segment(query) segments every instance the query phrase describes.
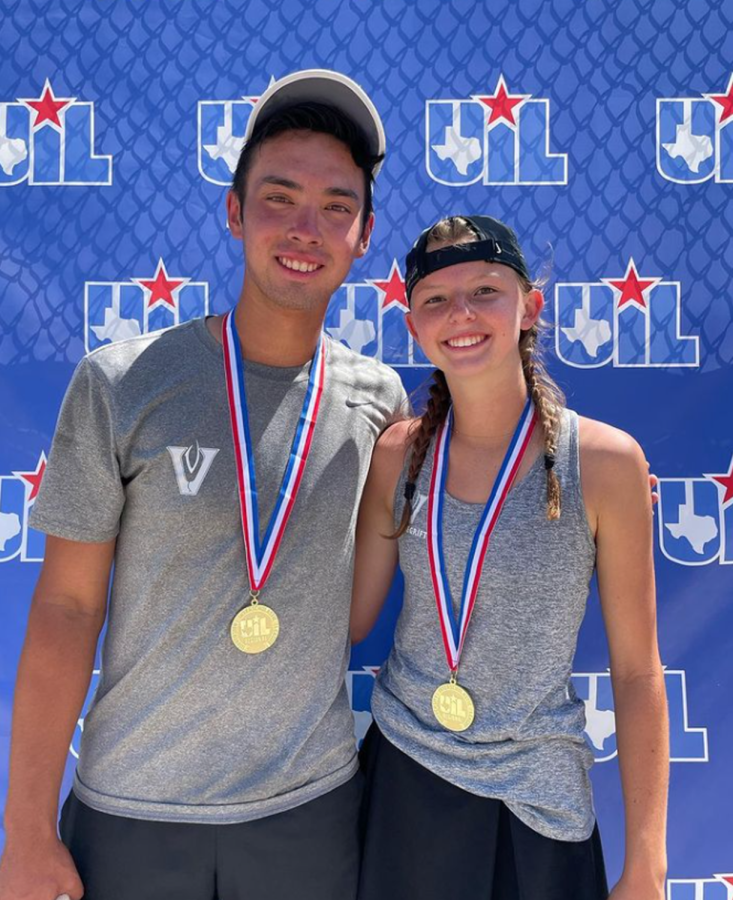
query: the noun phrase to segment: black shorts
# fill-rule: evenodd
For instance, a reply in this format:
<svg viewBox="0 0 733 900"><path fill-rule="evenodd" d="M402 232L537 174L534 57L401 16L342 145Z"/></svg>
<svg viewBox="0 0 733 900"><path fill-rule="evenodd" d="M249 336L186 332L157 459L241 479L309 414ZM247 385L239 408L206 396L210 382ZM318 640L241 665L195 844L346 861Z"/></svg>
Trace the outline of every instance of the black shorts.
<svg viewBox="0 0 733 900"><path fill-rule="evenodd" d="M61 838L71 853L85 888L84 900L355 900L359 864L358 823L362 778L359 773L346 784L314 800L290 810L253 821L231 825L186 824L146 821L101 813L85 805L72 793L64 804L60 826Z"/></svg>
<svg viewBox="0 0 733 900"><path fill-rule="evenodd" d="M581 842L559 841L544 837L525 825L499 800L479 797L456 787L429 771L393 746L373 724L362 747L362 768L366 776L362 820L363 853L358 900L562 900L606 900L608 893L598 826L589 839Z"/></svg>

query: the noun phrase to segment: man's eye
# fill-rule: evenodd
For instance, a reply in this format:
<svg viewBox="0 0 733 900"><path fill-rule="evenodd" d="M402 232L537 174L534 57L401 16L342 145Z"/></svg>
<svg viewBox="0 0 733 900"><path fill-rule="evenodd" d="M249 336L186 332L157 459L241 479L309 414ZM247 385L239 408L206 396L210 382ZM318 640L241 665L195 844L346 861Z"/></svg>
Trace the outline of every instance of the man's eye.
<svg viewBox="0 0 733 900"><path fill-rule="evenodd" d="M439 295L428 298L424 301L426 305L429 304L433 305L444 301L445 298Z"/></svg>
<svg viewBox="0 0 733 900"><path fill-rule="evenodd" d="M291 202L289 198L283 195L268 195L266 199L276 202L287 203Z"/></svg>
<svg viewBox="0 0 733 900"><path fill-rule="evenodd" d="M330 204L327 208L334 211L340 212L351 213L351 209L343 204Z"/></svg>

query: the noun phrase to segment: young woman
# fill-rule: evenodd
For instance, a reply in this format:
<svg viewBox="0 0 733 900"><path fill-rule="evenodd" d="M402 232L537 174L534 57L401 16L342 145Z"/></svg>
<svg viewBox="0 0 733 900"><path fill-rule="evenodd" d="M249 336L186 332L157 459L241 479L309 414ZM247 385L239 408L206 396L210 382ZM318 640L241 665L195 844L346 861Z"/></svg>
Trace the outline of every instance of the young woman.
<svg viewBox="0 0 733 900"><path fill-rule="evenodd" d="M359 900L598 900L609 896L588 774L593 757L584 739L584 707L570 684L572 664L592 573L596 571L609 646L620 766L626 816L626 857L623 875L611 893L612 900L664 900L668 743L664 684L656 637L650 494L643 452L629 435L564 408L561 394L539 362L537 340L543 295L532 283L513 230L489 217L454 217L440 222L421 235L407 259L408 328L437 369L424 415L392 426L377 443L359 517L351 638L361 641L375 622L399 559L405 579L405 596L392 651L376 680L372 705L375 722L365 741L364 855Z"/></svg>

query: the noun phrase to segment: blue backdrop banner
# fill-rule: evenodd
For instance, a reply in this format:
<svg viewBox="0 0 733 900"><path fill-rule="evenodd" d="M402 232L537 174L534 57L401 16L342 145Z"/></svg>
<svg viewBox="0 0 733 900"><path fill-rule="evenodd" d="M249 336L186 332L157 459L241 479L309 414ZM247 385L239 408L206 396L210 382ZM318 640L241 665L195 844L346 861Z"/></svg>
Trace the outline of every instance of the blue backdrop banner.
<svg viewBox="0 0 733 900"><path fill-rule="evenodd" d="M672 771L670 806L668 900L732 900L733 892L731 825L733 714L729 703L733 628L733 437L726 409L731 405L733 225L733 7L724 0L622 0L613 4L531 0L424 0L393 4L356 0L267 3L256 0L0 0L3 48L0 63L0 807L5 799L13 685L32 592L44 553L44 538L28 526L63 394L78 360L96 347L232 307L241 285L241 248L227 233L224 201L249 115L270 80L302 68L336 68L358 81L372 97L385 122L389 153L375 191L377 223L372 247L334 296L325 321L329 333L352 348L396 367L410 391L427 378L430 366L405 327L404 254L419 231L442 214L462 211L495 215L516 228L533 273L546 275L550 367L577 412L610 422L637 437L660 480L655 526L660 641L670 710ZM573 681L587 712L587 738L597 759L592 779L610 878L618 878L623 858L623 823L608 654L595 590L581 634ZM348 680L358 739L367 729L373 677L388 651L400 599L399 581L373 635L354 649ZM83 710L70 751L65 792L83 728Z"/></svg>

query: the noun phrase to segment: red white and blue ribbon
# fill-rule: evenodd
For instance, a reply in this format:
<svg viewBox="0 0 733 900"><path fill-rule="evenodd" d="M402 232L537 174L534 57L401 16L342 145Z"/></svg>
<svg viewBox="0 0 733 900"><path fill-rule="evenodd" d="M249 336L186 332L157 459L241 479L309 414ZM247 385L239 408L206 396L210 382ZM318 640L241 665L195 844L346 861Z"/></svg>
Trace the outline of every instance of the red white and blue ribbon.
<svg viewBox="0 0 733 900"><path fill-rule="evenodd" d="M245 392L244 369L240 343L232 311L225 316L223 330L224 363L237 473L242 526L250 587L253 592L261 590L269 576L298 493L311 447L325 381L325 339L321 336L311 364L306 393L278 497L264 536L261 542L253 444L250 434Z"/></svg>
<svg viewBox="0 0 733 900"><path fill-rule="evenodd" d="M430 568L446 656L451 672L457 671L478 591L483 564L492 534L531 439L537 420L537 416L532 401L528 399L507 450L474 536L466 567L458 623L455 617L452 599L446 571L443 546L443 508L448 468L450 443L453 426L453 411L452 406L437 436L433 468L428 499L427 541Z"/></svg>

